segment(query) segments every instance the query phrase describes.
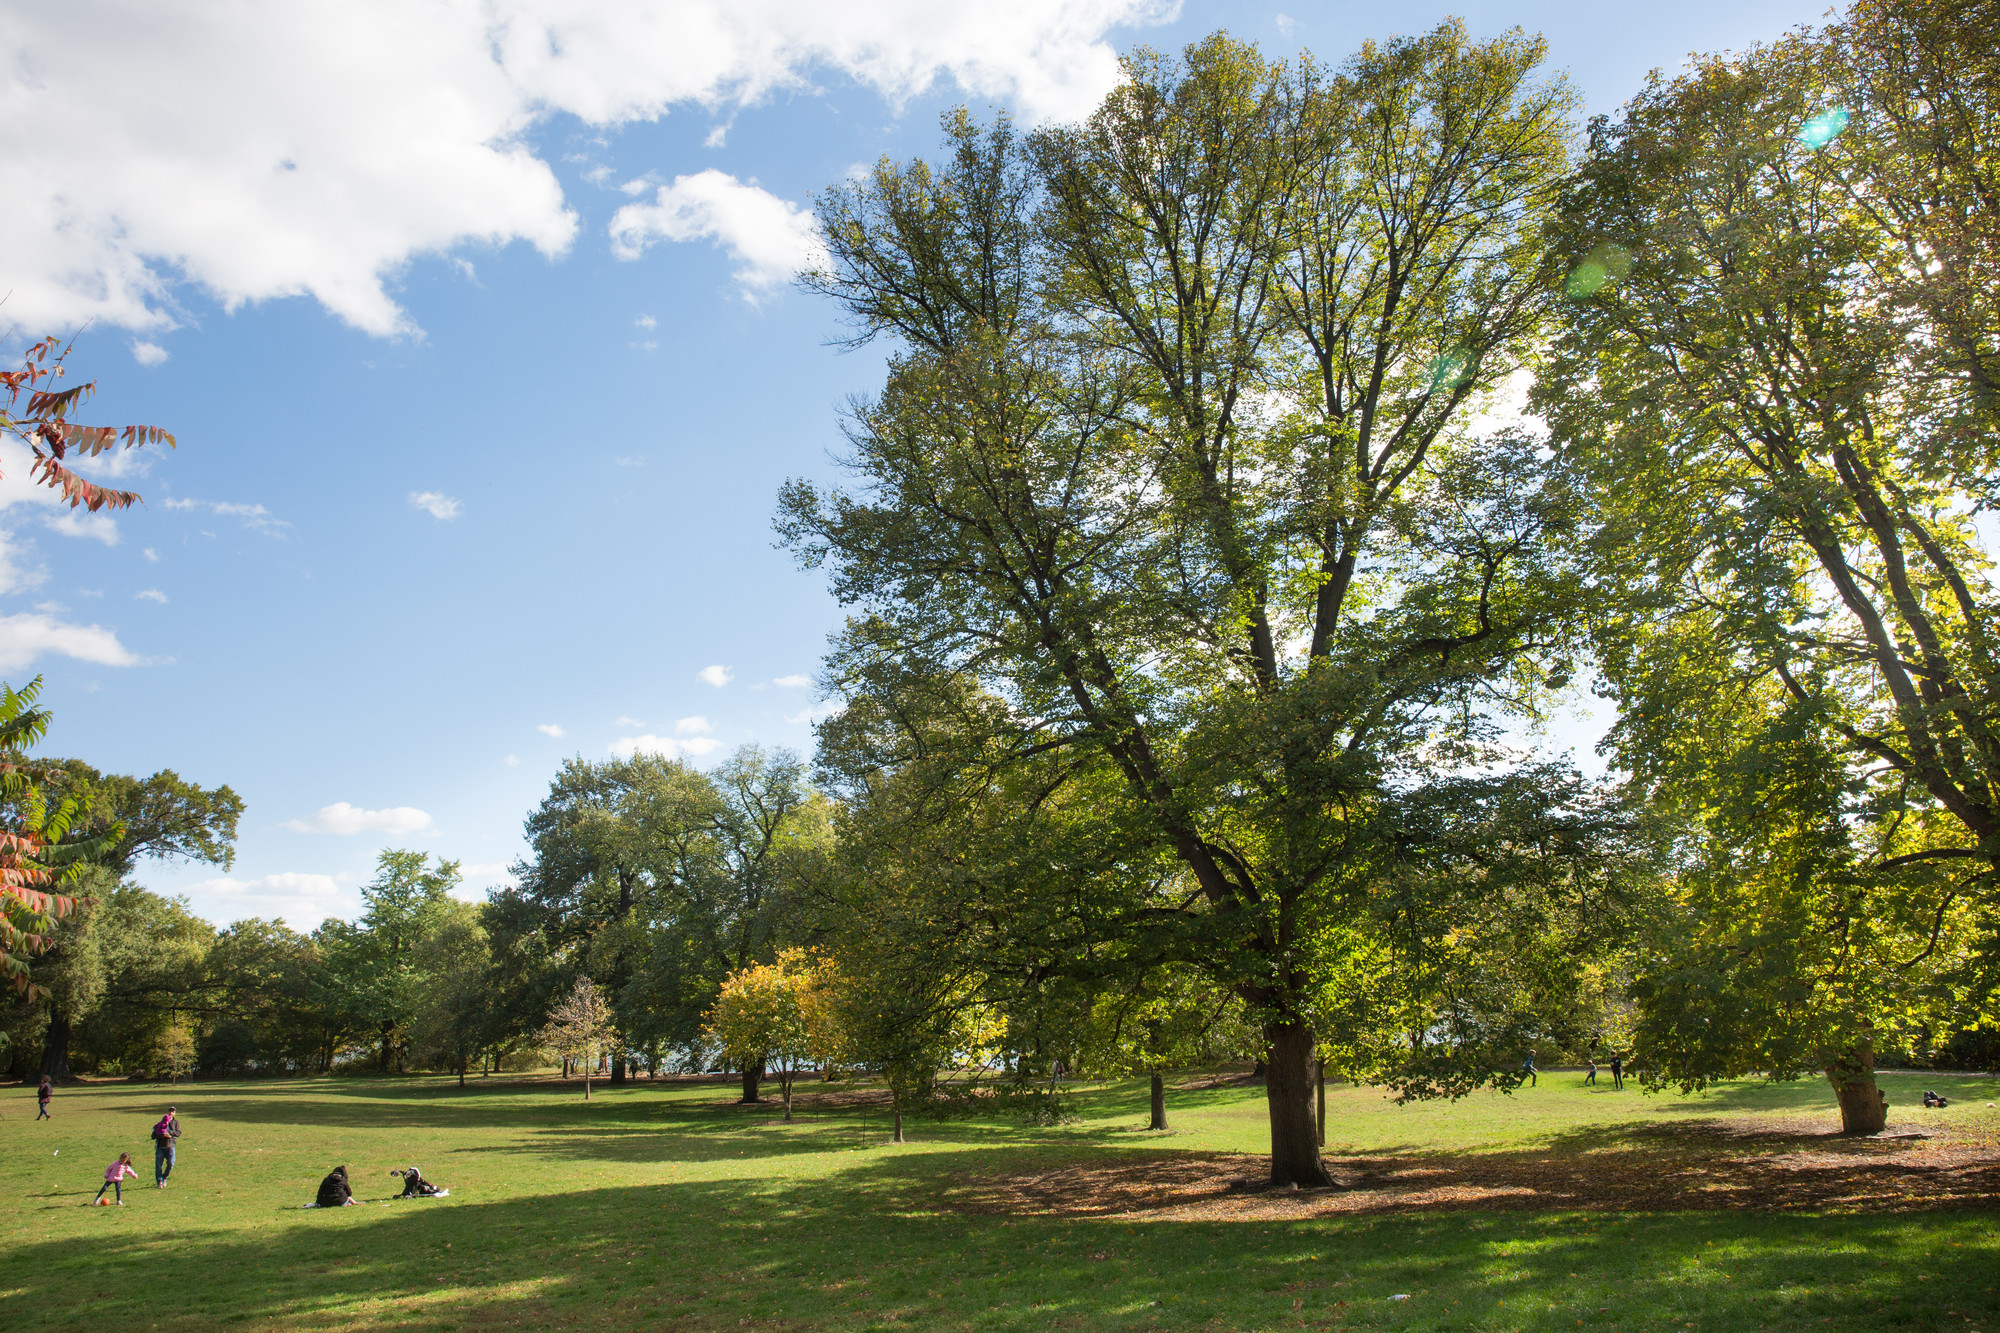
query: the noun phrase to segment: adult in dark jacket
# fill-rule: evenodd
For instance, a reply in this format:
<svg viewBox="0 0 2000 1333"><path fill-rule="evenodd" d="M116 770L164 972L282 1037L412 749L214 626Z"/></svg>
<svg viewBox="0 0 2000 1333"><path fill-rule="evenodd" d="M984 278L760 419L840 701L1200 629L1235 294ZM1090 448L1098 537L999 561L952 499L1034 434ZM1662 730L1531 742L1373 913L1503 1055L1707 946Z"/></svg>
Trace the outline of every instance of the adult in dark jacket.
<svg viewBox="0 0 2000 1333"><path fill-rule="evenodd" d="M324 1178L320 1184L316 1202L319 1207L349 1206L355 1203L352 1194L345 1165L337 1167Z"/></svg>

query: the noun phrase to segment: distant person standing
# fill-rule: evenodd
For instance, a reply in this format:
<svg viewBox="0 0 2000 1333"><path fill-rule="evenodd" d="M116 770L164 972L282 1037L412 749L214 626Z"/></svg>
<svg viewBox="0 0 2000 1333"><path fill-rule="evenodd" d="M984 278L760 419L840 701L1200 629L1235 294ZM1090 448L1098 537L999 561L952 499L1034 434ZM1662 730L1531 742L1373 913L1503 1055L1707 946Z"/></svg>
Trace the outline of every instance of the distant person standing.
<svg viewBox="0 0 2000 1333"><path fill-rule="evenodd" d="M92 1203L100 1203L105 1189L113 1190L116 1203L122 1207L122 1181L127 1178L136 1179L138 1175L131 1161L131 1154L126 1152L104 1172L104 1181Z"/></svg>
<svg viewBox="0 0 2000 1333"><path fill-rule="evenodd" d="M163 1188L176 1162L177 1144L181 1131L176 1115L176 1108L170 1106L163 1117L151 1130L155 1148L156 1188Z"/></svg>
<svg viewBox="0 0 2000 1333"><path fill-rule="evenodd" d="M1596 1085L1597 1081L1598 1067L1593 1054L1587 1057L1588 1063L1588 1070L1584 1082L1586 1086Z"/></svg>
<svg viewBox="0 0 2000 1333"><path fill-rule="evenodd" d="M1614 1052L1610 1058L1609 1065L1613 1080L1614 1090L1622 1090L1623 1061L1621 1056Z"/></svg>
<svg viewBox="0 0 2000 1333"><path fill-rule="evenodd" d="M1538 1085L1536 1058L1535 1052L1531 1049L1524 1060L1522 1067L1523 1072L1529 1079L1531 1087Z"/></svg>
<svg viewBox="0 0 2000 1333"><path fill-rule="evenodd" d="M50 1119L49 1106L53 1095L52 1079L45 1074L40 1080L38 1088L38 1113L37 1120Z"/></svg>

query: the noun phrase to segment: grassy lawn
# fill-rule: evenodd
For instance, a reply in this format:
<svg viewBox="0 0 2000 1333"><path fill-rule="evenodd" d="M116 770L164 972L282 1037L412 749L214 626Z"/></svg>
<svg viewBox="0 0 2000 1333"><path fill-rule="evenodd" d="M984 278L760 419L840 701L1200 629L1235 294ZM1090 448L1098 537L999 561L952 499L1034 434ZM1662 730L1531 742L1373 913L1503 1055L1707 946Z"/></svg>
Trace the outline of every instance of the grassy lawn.
<svg viewBox="0 0 2000 1333"><path fill-rule="evenodd" d="M216 1327L522 1329L581 1327L1447 1329L2000 1329L2000 1241L1990 1189L2000 1168L2000 1082L1888 1075L1892 1128L1938 1131L1930 1142L1852 1146L1819 1137L1838 1124L1823 1084L1732 1085L1689 1099L1580 1088L1578 1075L1556 1073L1518 1095L1400 1108L1368 1089L1334 1091L1328 1139L1347 1190L1285 1195L1222 1188L1265 1146L1262 1090L1228 1085L1173 1094L1168 1134L1146 1134L1143 1084L1106 1085L1083 1093L1083 1121L1051 1130L982 1121L911 1125L916 1143L888 1145L886 1115L872 1106L812 1104L788 1127L768 1108L733 1108L727 1084L638 1084L582 1101L576 1086L534 1081L457 1088L441 1079L205 1083L177 1090L109 1083L61 1091L52 1122L35 1123L32 1088L11 1089L0 1118L0 1186L11 1240L0 1290L0 1327L196 1330ZM186 1124L180 1163L167 1190L153 1191L147 1128L171 1095ZM143 1175L122 1208L85 1208L107 1162L130 1149ZM301 1210L325 1170L346 1162L365 1205L337 1211ZM391 1167L414 1163L453 1191L446 1200L389 1203ZM1954 1097L1952 1109L1929 1114L1916 1104L1925 1085Z"/></svg>

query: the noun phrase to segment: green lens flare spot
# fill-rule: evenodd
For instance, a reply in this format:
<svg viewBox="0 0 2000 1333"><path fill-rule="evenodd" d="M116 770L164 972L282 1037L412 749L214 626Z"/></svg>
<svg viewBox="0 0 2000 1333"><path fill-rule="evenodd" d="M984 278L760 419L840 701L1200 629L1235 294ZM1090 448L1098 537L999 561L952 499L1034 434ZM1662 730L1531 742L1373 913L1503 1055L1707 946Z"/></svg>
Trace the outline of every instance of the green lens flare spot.
<svg viewBox="0 0 2000 1333"><path fill-rule="evenodd" d="M1582 263L1570 273L1566 286L1567 295L1573 299L1587 298L1608 284L1622 279L1631 271L1632 256L1624 247L1604 241L1593 247Z"/></svg>
<svg viewBox="0 0 2000 1333"><path fill-rule="evenodd" d="M1843 108L1832 108L1805 121L1797 136L1799 142L1812 150L1819 150L1839 137L1849 125L1851 118L1849 111Z"/></svg>
<svg viewBox="0 0 2000 1333"><path fill-rule="evenodd" d="M1601 264L1587 260L1571 272L1568 278L1566 290L1569 297L1579 299L1591 296L1609 280L1609 275Z"/></svg>
<svg viewBox="0 0 2000 1333"><path fill-rule="evenodd" d="M1463 351L1453 350L1443 354L1431 362L1427 369L1427 381L1429 389L1434 392L1455 387L1465 379L1470 369L1470 359Z"/></svg>

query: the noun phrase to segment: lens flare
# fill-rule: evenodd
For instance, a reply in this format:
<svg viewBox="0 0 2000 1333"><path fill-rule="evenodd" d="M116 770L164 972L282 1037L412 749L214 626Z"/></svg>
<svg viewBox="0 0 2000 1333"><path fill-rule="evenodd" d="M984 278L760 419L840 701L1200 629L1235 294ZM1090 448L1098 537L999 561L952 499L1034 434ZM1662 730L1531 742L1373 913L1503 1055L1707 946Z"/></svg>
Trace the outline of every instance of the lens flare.
<svg viewBox="0 0 2000 1333"><path fill-rule="evenodd" d="M1441 355L1431 362L1427 369L1427 380L1429 389L1434 392L1455 387L1465 379L1470 369L1470 359L1463 351L1454 349Z"/></svg>
<svg viewBox="0 0 2000 1333"><path fill-rule="evenodd" d="M1851 118L1849 111L1843 108L1832 108L1803 122L1797 140L1811 150L1821 149L1839 137L1848 126Z"/></svg>
<svg viewBox="0 0 2000 1333"><path fill-rule="evenodd" d="M1584 299L1594 294L1603 287L1624 277L1630 272L1632 261L1629 251L1620 246L1607 242L1596 245L1586 257L1569 275L1566 286L1567 295L1573 299Z"/></svg>

